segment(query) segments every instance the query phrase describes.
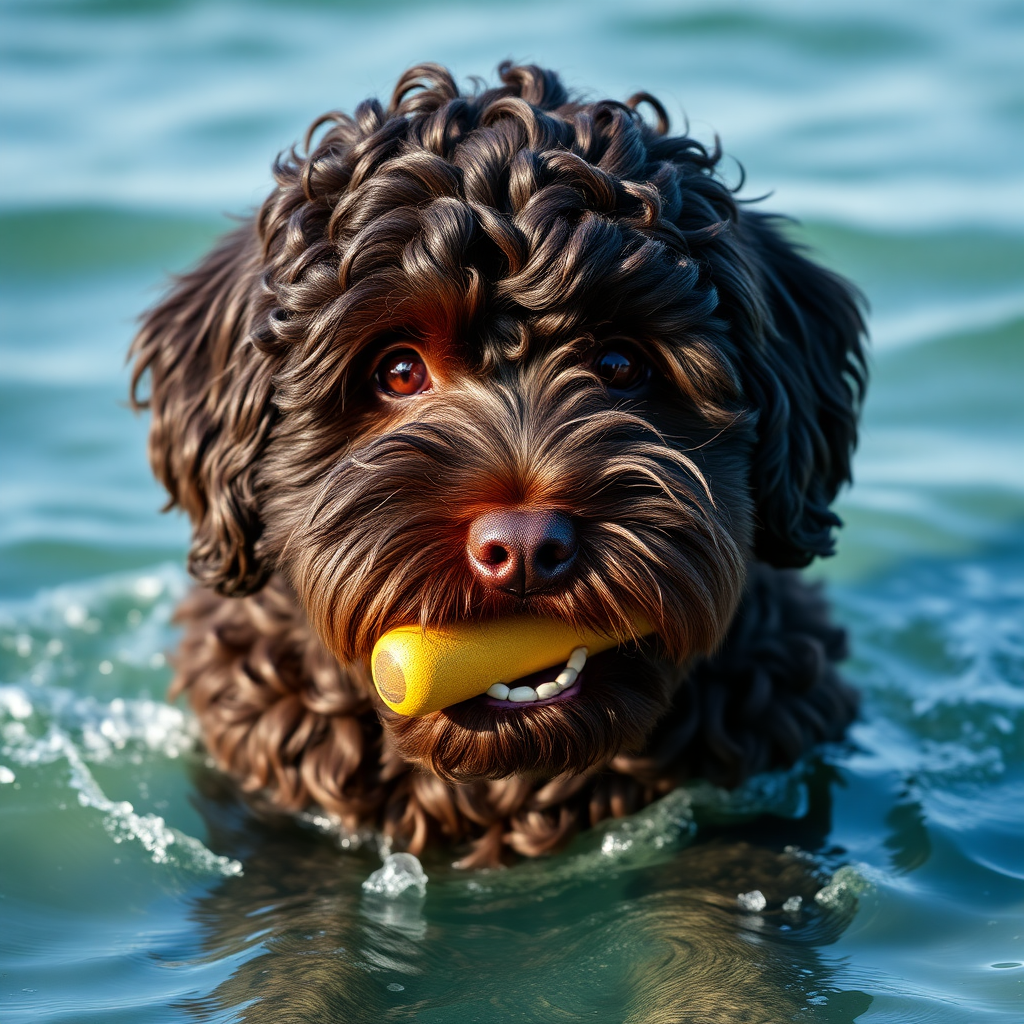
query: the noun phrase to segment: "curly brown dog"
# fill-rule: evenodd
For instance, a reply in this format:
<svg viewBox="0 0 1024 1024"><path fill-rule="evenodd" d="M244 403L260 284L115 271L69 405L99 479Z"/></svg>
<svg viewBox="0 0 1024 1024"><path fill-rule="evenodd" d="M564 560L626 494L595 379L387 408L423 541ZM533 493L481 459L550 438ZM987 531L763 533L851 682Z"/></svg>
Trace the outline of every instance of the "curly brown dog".
<svg viewBox="0 0 1024 1024"><path fill-rule="evenodd" d="M816 742L839 736L855 712L855 697L834 673L845 639L828 621L821 597L791 570L833 550L831 502L848 475L866 374L858 293L796 250L774 219L740 204L716 172L720 151L670 132L661 103L643 92L625 103L574 99L550 70L503 64L500 87L462 95L447 70L423 64L403 75L387 108L369 99L351 115L330 112L274 168L277 185L255 217L228 236L149 313L133 346L135 406L152 408L150 454L155 473L193 523L189 569L200 585L179 609L185 628L172 694L188 693L213 758L249 792L289 810L315 803L350 827L375 826L415 853L434 837L464 846L464 864L495 864L507 850L537 856L602 818L628 814L694 774L731 786L751 773L791 763ZM373 645L393 627L494 621L526 614L623 639L619 646L589 658L572 687L522 703L485 694L416 718L393 712L376 693L367 664Z"/></svg>

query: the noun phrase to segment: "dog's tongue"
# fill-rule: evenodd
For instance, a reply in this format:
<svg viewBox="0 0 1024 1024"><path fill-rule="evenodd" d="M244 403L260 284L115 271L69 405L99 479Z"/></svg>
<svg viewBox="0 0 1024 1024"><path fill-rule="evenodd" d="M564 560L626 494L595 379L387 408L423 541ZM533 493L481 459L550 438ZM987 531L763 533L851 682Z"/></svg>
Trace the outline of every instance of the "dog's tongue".
<svg viewBox="0 0 1024 1024"><path fill-rule="evenodd" d="M496 683L507 683L566 661L575 649L584 646L591 655L613 648L623 641L615 637L590 631L578 632L563 621L530 617L516 617L483 622L471 622L424 630L417 626L400 626L388 632L377 641L370 658L373 681L382 699L393 710L408 717L425 715L484 693Z"/></svg>

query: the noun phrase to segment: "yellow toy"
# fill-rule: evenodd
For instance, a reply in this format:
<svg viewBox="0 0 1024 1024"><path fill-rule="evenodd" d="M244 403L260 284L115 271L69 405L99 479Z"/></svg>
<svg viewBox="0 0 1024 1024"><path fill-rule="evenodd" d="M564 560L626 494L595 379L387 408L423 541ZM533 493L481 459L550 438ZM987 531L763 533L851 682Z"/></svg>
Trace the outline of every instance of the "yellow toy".
<svg viewBox="0 0 1024 1024"><path fill-rule="evenodd" d="M588 656L618 646L622 639L591 631L579 632L560 620L518 617L423 630L418 626L402 626L391 630L378 640L371 655L372 680L385 703L396 712L408 716L422 716L487 692L497 698L524 703L547 699L572 685ZM521 686L510 689L507 683L565 661L565 668L552 668L552 679L534 688Z"/></svg>

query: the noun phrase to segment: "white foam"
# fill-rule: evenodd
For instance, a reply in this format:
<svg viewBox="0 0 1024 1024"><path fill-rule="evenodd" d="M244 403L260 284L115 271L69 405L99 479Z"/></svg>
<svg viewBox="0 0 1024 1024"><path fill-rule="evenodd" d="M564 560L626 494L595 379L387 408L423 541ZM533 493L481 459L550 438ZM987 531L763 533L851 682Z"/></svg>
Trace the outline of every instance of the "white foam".
<svg viewBox="0 0 1024 1024"><path fill-rule="evenodd" d="M652 856L658 859L661 853L675 848L694 834L692 793L687 788L680 788L634 815L608 823L604 826L600 849L600 855L624 865L637 865Z"/></svg>
<svg viewBox="0 0 1024 1024"><path fill-rule="evenodd" d="M88 760L95 762L111 761L120 751L135 755L146 752L174 759L196 747L198 732L195 720L180 709L161 702L143 698L115 698L109 702L78 695L64 687L24 687L9 685L0 687L0 723L8 719L0 728L4 743L3 751L25 763L46 762L48 741L45 735L9 728L12 724L21 723L36 714L70 735L74 735Z"/></svg>
<svg viewBox="0 0 1024 1024"><path fill-rule="evenodd" d="M749 892L738 894L737 899L738 904L745 910L749 912L758 913L766 909L767 905L767 899L760 890L754 890Z"/></svg>
<svg viewBox="0 0 1024 1024"><path fill-rule="evenodd" d="M366 828L355 831L351 830L336 816L320 810L301 811L294 816L300 823L309 826L322 834L332 836L340 850L354 851L366 846L376 845L383 858L389 852L384 841L384 837L372 829Z"/></svg>
<svg viewBox="0 0 1024 1024"><path fill-rule="evenodd" d="M75 602L67 606L64 610L64 620L69 627L74 628L81 628L87 620L88 616L85 608Z"/></svg>
<svg viewBox="0 0 1024 1024"><path fill-rule="evenodd" d="M33 705L21 688L12 686L0 686L0 712L4 712L15 720L23 720L31 716L33 712Z"/></svg>
<svg viewBox="0 0 1024 1024"><path fill-rule="evenodd" d="M165 588L165 581L158 576L153 575L149 576L143 576L136 580L133 588L135 595L144 600L150 601L154 600L162 594Z"/></svg>
<svg viewBox="0 0 1024 1024"><path fill-rule="evenodd" d="M109 606L125 603L139 605L126 620L128 626L136 626L155 613L162 623L167 622L174 603L187 591L188 581L180 567L168 563L143 574L117 574L82 583L64 585L40 591L27 601L0 602L0 627L31 640L33 631L43 629L53 635L70 629L72 639L76 633L92 633L104 626L118 625L109 620Z"/></svg>

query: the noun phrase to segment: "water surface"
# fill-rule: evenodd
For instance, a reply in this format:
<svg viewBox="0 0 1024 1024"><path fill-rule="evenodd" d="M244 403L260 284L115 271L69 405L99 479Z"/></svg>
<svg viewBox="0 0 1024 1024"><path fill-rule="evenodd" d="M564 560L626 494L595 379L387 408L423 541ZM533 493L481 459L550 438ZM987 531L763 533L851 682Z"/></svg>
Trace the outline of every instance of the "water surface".
<svg viewBox="0 0 1024 1024"><path fill-rule="evenodd" d="M7 1022L627 1020L734 1020L752 1006L769 1021L1018 1021L1024 1008L1024 742L1024 402L1024 153L1021 7L1012 3L611 2L441 3L7 0L0 8L0 113L3 119L0 273L0 1015ZM269 188L269 160L322 111L386 91L406 64L429 58L484 76L506 55L561 67L571 85L618 97L646 87L706 140L716 131L748 172L747 196L772 192L765 206L800 216L802 238L864 289L872 305L874 379L838 557L817 567L855 641L848 674L864 692L864 711L846 743L819 751L791 772L758 778L733 795L695 784L636 817L584 835L564 854L501 872L462 874L432 853L426 898L392 901L364 893L360 884L381 862L373 837L337 837L317 825L255 820L205 762L189 715L163 703L188 531L162 504L145 462L145 424L126 411L123 356L136 314L155 298L166 272L182 269Z"/></svg>

